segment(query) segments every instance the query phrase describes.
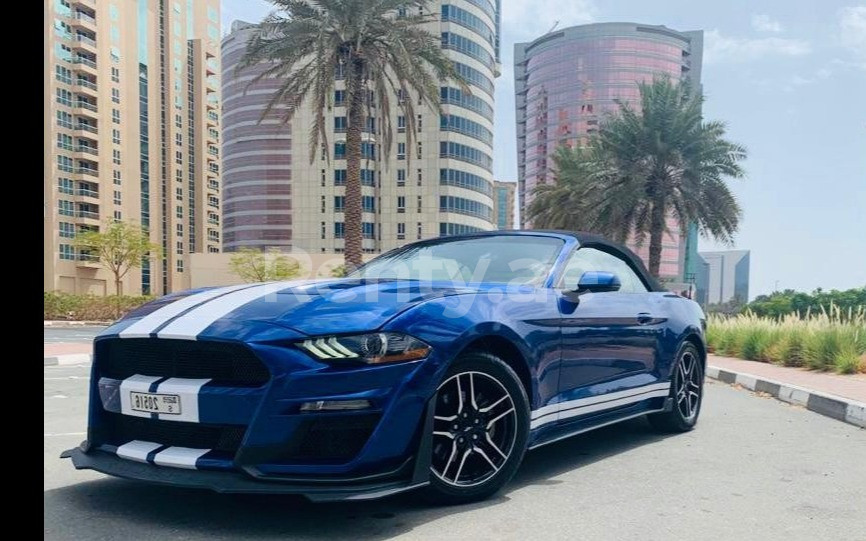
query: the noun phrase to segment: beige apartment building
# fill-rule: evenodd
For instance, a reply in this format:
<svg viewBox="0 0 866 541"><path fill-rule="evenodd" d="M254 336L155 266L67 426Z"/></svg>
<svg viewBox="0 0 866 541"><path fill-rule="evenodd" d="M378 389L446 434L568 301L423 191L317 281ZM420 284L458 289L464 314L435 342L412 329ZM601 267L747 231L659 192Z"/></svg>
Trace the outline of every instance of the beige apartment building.
<svg viewBox="0 0 866 541"><path fill-rule="evenodd" d="M427 28L441 39L443 49L470 85L471 95L446 82L441 87L442 112L418 107L417 118L405 118L394 97L391 121L396 133L387 159L381 143L381 126L371 126L364 135L362 177L364 253L375 254L424 238L496 229L492 167L494 82L499 73L499 0L441 0L429 4L441 16ZM330 160L318 150L314 162L310 164L309 127L314 113L309 103L298 109L290 125L281 124L279 115L261 120L261 114L280 82L267 78L251 84L253 77L267 66L257 66L238 73L234 69L243 56L248 39L256 27L238 20L222 42L223 87L224 245L226 252L243 247L275 247L288 252L330 254L343 252L343 199L346 170L344 154L346 119L343 81L337 72L333 106L327 111ZM408 149L405 132L409 122L416 123L419 137Z"/></svg>
<svg viewBox="0 0 866 541"><path fill-rule="evenodd" d="M190 253L218 253L221 249L219 27L219 0L44 0L44 290L113 295L113 278L87 253L76 249L72 240L80 230L102 228L107 221L118 220L144 225L164 252L125 276L124 293L161 294L182 288L189 282L183 262Z"/></svg>

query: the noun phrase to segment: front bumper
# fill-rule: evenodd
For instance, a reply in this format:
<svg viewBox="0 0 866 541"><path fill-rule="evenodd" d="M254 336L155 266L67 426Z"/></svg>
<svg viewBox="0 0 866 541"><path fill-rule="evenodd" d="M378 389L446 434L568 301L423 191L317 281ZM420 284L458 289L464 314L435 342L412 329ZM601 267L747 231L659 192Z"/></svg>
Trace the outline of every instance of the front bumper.
<svg viewBox="0 0 866 541"><path fill-rule="evenodd" d="M77 447L63 452L59 458L70 458L76 469L88 469L121 478L166 486L207 489L220 493L293 494L303 496L314 502L376 499L429 485L432 446L433 414L436 395L427 404L416 454L395 470L355 477L316 476L286 477L279 479L257 477L254 469L220 471L170 468L128 460L106 451L91 448L86 441Z"/></svg>
<svg viewBox="0 0 866 541"><path fill-rule="evenodd" d="M228 471L187 470L167 468L126 460L109 453L97 450L87 452L78 447L63 452L60 458L71 458L75 469L89 469L117 477L167 486L207 489L222 493L297 494L316 502L375 499L428 485L429 472L424 474L424 480L414 479L400 473L410 468L403 467L398 471L370 478L320 479L308 479L276 482L258 480L240 472Z"/></svg>

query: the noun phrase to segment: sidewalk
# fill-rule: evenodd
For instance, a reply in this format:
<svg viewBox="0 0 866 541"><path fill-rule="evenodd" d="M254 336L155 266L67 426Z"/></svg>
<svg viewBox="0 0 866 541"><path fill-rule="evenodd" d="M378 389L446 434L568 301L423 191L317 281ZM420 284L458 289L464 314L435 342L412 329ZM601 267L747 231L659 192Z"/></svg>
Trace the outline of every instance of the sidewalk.
<svg viewBox="0 0 866 541"><path fill-rule="evenodd" d="M783 401L799 405L818 413L862 427L866 428L866 374L842 375L810 371L803 369L719 356L709 354L707 376L727 383L740 385L754 391L767 393Z"/></svg>
<svg viewBox="0 0 866 541"><path fill-rule="evenodd" d="M91 360L92 349L93 347L92 343L78 342L70 342L68 343L44 343L44 366L51 366L77 364L89 363Z"/></svg>

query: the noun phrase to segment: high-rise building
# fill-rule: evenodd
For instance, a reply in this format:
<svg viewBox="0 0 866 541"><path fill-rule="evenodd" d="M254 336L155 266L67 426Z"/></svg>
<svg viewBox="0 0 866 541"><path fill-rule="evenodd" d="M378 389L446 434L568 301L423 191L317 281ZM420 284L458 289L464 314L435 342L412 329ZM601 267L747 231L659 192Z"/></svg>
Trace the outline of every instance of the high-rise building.
<svg viewBox="0 0 866 541"><path fill-rule="evenodd" d="M365 133L362 165L363 251L376 254L417 239L495 229L493 178L492 174L494 79L499 75L499 0L440 0L429 4L441 14L439 20L428 24L426 29L440 37L443 48L470 86L472 94L464 93L451 82L441 86L442 112L416 107L417 118L405 118L394 96L392 117L395 137L387 160L380 141L381 126L374 126ZM309 101L299 107L289 124L282 123L283 108L275 108L272 116L262 119L263 111L281 82L267 78L250 82L266 65L235 71L255 26L237 21L222 42L223 89L224 241L227 252L246 246L312 253L339 253L343 251L343 208L346 173L345 146L346 115L344 83L337 72L333 105L327 112L329 157L316 148L314 162L310 162L309 130L314 113ZM419 136L408 149L405 132L409 122L415 123Z"/></svg>
<svg viewBox="0 0 866 541"><path fill-rule="evenodd" d="M638 82L650 82L655 77L667 75L676 80L689 80L696 89L700 89L703 31L678 32L665 27L628 23L601 23L566 28L546 34L531 42L515 44L515 76L519 198L521 227L529 227L526 210L533 198L533 190L539 185L554 181L551 171L553 153L559 145L577 146L596 130L604 114L618 109L615 99L639 106ZM691 237L672 216L668 221L669 234L664 237L660 273L661 278L682 280L689 271L685 267L687 251L695 260L696 248L685 241ZM649 256L647 243L640 247L629 243L645 260Z"/></svg>
<svg viewBox="0 0 866 541"><path fill-rule="evenodd" d="M148 230L152 241L161 246L161 254L144 261L141 268L131 270L122 281L124 293L162 294L185 287L184 255L193 252L220 252L220 169L219 0L45 0L44 23L44 289L79 293L114 294L113 277L87 252L75 248L73 240L79 231L102 228L110 220L138 223Z"/></svg>
<svg viewBox="0 0 866 541"><path fill-rule="evenodd" d="M748 302L749 296L750 250L732 250L715 252L700 252L697 268L695 300L703 306L724 303L735 300L741 303Z"/></svg>
<svg viewBox="0 0 866 541"><path fill-rule="evenodd" d="M496 227L501 230L510 229L514 229L515 196L516 192L516 182L494 181L494 214Z"/></svg>

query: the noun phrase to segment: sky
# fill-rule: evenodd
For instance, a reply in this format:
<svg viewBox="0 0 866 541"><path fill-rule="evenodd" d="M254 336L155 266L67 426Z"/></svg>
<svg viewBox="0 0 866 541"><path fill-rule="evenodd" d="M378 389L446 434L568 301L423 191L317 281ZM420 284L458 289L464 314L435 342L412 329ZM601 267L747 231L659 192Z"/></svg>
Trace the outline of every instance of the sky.
<svg viewBox="0 0 866 541"><path fill-rule="evenodd" d="M502 74L496 81L494 175L499 180L517 180L513 67L513 43L535 40L551 29L595 22L633 22L664 25L678 31L701 30L705 32L703 79L706 119L725 121L730 139L747 146L746 179L730 181L744 213L733 247L702 239L698 250L751 249L750 297L779 290L847 289L866 285L866 5L844 0L718 0L714 2L687 0L502 0ZM273 8L263 0L222 0L223 32L235 18L257 22Z"/></svg>

